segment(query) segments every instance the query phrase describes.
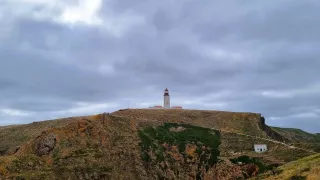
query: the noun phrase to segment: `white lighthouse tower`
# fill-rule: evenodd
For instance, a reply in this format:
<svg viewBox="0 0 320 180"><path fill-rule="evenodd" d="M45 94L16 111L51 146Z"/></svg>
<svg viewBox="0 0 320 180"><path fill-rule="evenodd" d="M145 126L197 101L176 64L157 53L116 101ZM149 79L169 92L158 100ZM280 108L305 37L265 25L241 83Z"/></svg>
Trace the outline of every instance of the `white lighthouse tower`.
<svg viewBox="0 0 320 180"><path fill-rule="evenodd" d="M168 89L166 88L164 92L164 106L162 107L166 108L170 108L170 98Z"/></svg>

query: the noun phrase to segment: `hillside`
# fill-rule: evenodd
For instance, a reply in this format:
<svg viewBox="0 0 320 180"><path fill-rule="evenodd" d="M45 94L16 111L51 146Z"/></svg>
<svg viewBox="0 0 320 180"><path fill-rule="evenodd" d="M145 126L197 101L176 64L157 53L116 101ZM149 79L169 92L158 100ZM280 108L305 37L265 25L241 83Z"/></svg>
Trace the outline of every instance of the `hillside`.
<svg viewBox="0 0 320 180"><path fill-rule="evenodd" d="M141 121L146 125L153 126L165 122L183 123L208 128L216 129L220 131L222 135L221 137L223 140L220 147L221 152L221 156L230 157L240 155L244 155L252 151L253 145L263 143L268 145L269 151L269 157L271 156L275 158L277 162L287 162L312 154L312 153L299 149L295 149L289 146L285 146L281 141L290 141L279 134L266 125L264 119L261 115L262 114L252 113L217 111L201 110L186 110L164 109L160 110L140 109L127 109L113 112L112 115L134 119Z"/></svg>
<svg viewBox="0 0 320 180"><path fill-rule="evenodd" d="M293 142L297 142L303 140L301 141L316 142L320 142L320 134L312 134L299 129L291 128L285 128L275 127L271 127L273 130L284 136Z"/></svg>
<svg viewBox="0 0 320 180"><path fill-rule="evenodd" d="M260 127L262 123L261 114L251 113L229 112L219 111L197 110L187 110L165 109L158 110L156 109L127 109L114 112L113 115L148 121L149 122L157 121L158 122L167 122L186 123L204 127L211 128L238 133L242 133L259 137L267 138L268 136Z"/></svg>
<svg viewBox="0 0 320 180"><path fill-rule="evenodd" d="M309 149L313 149L317 152L320 152L320 134L313 134L303 131L299 129L291 128L285 128L273 127L271 128L282 136L289 140L294 146L296 146Z"/></svg>
<svg viewBox="0 0 320 180"><path fill-rule="evenodd" d="M131 109L129 110L120 110L110 114L101 114L84 117L75 117L49 121L35 122L30 124L4 127L0 128L0 177L27 179L223 179L252 177L269 169L300 158L314 154L312 151L293 147L278 141L283 138L266 125L260 114L213 111L187 110L165 110ZM268 145L268 153L258 154L253 151L254 143L263 143ZM237 159L245 159L247 163L239 165Z"/></svg>
<svg viewBox="0 0 320 180"><path fill-rule="evenodd" d="M252 178L257 180L259 179L278 180L298 180L303 179L314 180L318 180L320 176L320 153L294 161L279 167L267 173L257 176L259 177Z"/></svg>
<svg viewBox="0 0 320 180"><path fill-rule="evenodd" d="M53 120L49 121L35 122L30 124L22 125L7 126L0 128L0 155L3 155L9 153L9 154L14 152L21 144L25 143L30 140L34 139L36 137L41 134L42 131L52 128L58 128L66 126L68 124L81 119L85 117L74 117L72 118L67 118L51 121Z"/></svg>

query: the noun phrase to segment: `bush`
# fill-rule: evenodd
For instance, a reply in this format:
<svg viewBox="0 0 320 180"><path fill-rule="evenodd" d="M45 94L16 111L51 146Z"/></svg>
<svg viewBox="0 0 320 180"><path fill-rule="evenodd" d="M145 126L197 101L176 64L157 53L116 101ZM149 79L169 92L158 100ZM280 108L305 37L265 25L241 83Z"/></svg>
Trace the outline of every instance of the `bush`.
<svg viewBox="0 0 320 180"><path fill-rule="evenodd" d="M141 140L140 147L143 152L142 159L146 160L150 160L150 157L146 153L151 150L156 152L157 160L162 162L164 159L163 153L166 149L161 145L164 143L171 145L177 145L180 153L184 155L185 159L189 157L184 153L187 144L193 144L197 146L196 152L198 155L201 162L207 163L211 166L217 162L220 153L218 149L220 143L220 132L206 128L199 127L185 124L170 123L166 123L162 126L154 127L147 127L139 131L138 133ZM179 131L170 131L171 128L177 128L182 126L183 130ZM206 147L205 149L202 149L202 145Z"/></svg>
<svg viewBox="0 0 320 180"><path fill-rule="evenodd" d="M240 156L240 157L232 159L230 159L231 162L235 164L238 164L240 162L244 164L254 164L258 166L259 168L259 173L261 173L265 172L269 170L273 170L276 166L277 167L279 166L276 164L266 165L263 163L257 158L252 158L248 156Z"/></svg>

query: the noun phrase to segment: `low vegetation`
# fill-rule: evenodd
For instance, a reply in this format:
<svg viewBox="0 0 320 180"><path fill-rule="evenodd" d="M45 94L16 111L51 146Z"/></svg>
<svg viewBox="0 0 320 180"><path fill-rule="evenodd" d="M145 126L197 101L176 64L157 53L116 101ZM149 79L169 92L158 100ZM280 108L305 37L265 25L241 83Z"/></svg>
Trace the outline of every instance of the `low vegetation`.
<svg viewBox="0 0 320 180"><path fill-rule="evenodd" d="M314 134L303 131L299 129L291 128L286 128L272 127L272 129L280 134L284 137L290 140L290 143L295 146L316 151L316 152L320 152L320 134Z"/></svg>
<svg viewBox="0 0 320 180"><path fill-rule="evenodd" d="M214 111L180 110L145 110L141 109L135 110L129 109L115 112L110 114L101 114L92 116L68 118L50 121L36 122L30 124L0 127L0 179L146 179L219 179L248 178L256 176L259 172L268 171L275 162L281 164L312 154L307 151L290 147L273 141L261 127L261 115L253 113L242 113ZM260 154L254 153L253 148L254 143L268 144L268 152ZM290 173L291 178L310 177L303 173ZM303 166L301 172L310 171L316 174L318 170L310 166L309 170ZM278 168L273 172L279 174L284 173L285 169ZM237 165L238 161L244 161L245 165Z"/></svg>
<svg viewBox="0 0 320 180"><path fill-rule="evenodd" d="M318 180L320 176L320 153L314 155L294 161L279 167L276 169L267 173L260 175L254 179L258 180L258 179L279 180L297 180L301 179L314 180Z"/></svg>
<svg viewBox="0 0 320 180"><path fill-rule="evenodd" d="M63 127L67 125L72 122L82 119L84 117L74 117L70 118L65 118L61 119L44 121L40 122L34 122L29 124L19 125L5 126L0 128L0 155L14 154L17 149L20 146L25 143L37 137L43 131L54 127L55 128Z"/></svg>
<svg viewBox="0 0 320 180"><path fill-rule="evenodd" d="M207 171L218 161L220 140L220 132L206 128L199 127L186 124L170 123L164 123L164 126L153 127L149 127L139 130L139 136L141 140L140 146L142 151L142 159L145 160L148 165L155 165L162 162L170 165L164 168L170 168L174 169L174 163L179 162L181 167L187 169L190 164L197 163L197 178L203 177L202 170L203 167ZM175 169L175 175L178 176L179 172L184 170ZM184 162L190 162L188 163L181 164ZM151 157L155 154L155 158Z"/></svg>
<svg viewBox="0 0 320 180"><path fill-rule="evenodd" d="M125 109L127 110L117 111L111 114L124 117L129 117L135 119L173 123L181 123L208 128L211 128L234 132L246 134L268 138L267 134L260 129L259 123L262 123L260 114L254 113L230 112L220 111L198 110L187 110L167 109L163 109L159 110L155 109Z"/></svg>
<svg viewBox="0 0 320 180"><path fill-rule="evenodd" d="M259 173L263 173L269 170L271 170L279 166L276 164L270 164L268 165L262 162L259 158L251 157L244 155L246 156L241 156L236 158L230 159L231 162L235 164L239 164L243 165L248 164L252 164L257 165L259 169L258 171Z"/></svg>

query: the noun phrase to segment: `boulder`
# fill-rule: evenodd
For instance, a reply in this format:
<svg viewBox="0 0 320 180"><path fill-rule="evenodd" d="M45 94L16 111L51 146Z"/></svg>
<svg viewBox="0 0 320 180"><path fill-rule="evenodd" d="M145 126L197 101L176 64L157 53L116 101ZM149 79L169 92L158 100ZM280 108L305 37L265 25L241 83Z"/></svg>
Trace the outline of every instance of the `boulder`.
<svg viewBox="0 0 320 180"><path fill-rule="evenodd" d="M2 146L0 146L0 156L6 155L7 151L8 151L8 147Z"/></svg>
<svg viewBox="0 0 320 180"><path fill-rule="evenodd" d="M47 154L53 150L56 144L56 137L54 133L52 132L48 132L44 131L39 137L38 136L34 142L34 146L35 154L39 156L42 156Z"/></svg>

